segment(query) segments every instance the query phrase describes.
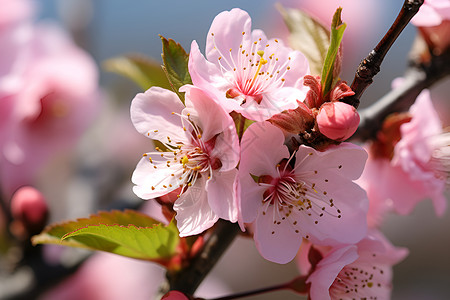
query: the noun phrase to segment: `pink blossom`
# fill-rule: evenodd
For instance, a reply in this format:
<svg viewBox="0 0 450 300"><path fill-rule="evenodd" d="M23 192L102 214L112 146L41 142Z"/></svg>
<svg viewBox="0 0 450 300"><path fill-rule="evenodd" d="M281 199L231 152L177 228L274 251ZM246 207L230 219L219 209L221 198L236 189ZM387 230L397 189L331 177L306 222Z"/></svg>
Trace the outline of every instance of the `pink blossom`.
<svg viewBox="0 0 450 300"><path fill-rule="evenodd" d="M439 55L443 52L447 50L450 44L450 0L426 0L416 15L411 21L414 25L418 26L421 34L427 44L435 55Z"/></svg>
<svg viewBox="0 0 450 300"><path fill-rule="evenodd" d="M417 98L414 105L412 105L409 112L412 116L411 121L401 126L401 139L394 148L394 155L391 162L392 168L392 178L398 178L396 188L389 189L397 213L406 214L410 213L416 204L421 200L428 197L432 199L435 209L437 215L441 216L444 212L446 208L446 199L444 195L446 179L441 176L442 174L437 173L430 161L434 150L431 138L442 134L442 125L438 116L432 104L429 91L425 89Z"/></svg>
<svg viewBox="0 0 450 300"><path fill-rule="evenodd" d="M355 108L352 106L342 102L334 101L336 102L329 102L322 104L322 105L316 118L319 130L322 134L331 139L338 141L344 141L352 136L358 127L360 119L359 115Z"/></svg>
<svg viewBox="0 0 450 300"><path fill-rule="evenodd" d="M392 272L392 266L402 260L408 253L407 249L394 247L389 242L381 233L372 231L368 236L355 245L349 245L333 248L318 264L306 282L311 284L310 289L310 296L312 300L321 299L381 299L390 299Z"/></svg>
<svg viewBox="0 0 450 300"><path fill-rule="evenodd" d="M388 159L384 159L374 158L369 150L369 157L361 177L356 181L367 193L369 201L369 208L367 216L367 220L369 228L380 227L386 215L393 210L393 205L389 192L386 188L392 180L399 180L391 177L390 174L390 169L392 168Z"/></svg>
<svg viewBox="0 0 450 300"><path fill-rule="evenodd" d="M4 26L8 26L12 23L20 22L31 17L32 13L34 9L32 1L27 0L1 0L2 9L0 12L0 32Z"/></svg>
<svg viewBox="0 0 450 300"><path fill-rule="evenodd" d="M240 224L254 222L254 238L258 249L264 258L279 263L286 263L293 259L299 248L303 237L316 244L325 245L332 245L357 242L366 235L366 215L368 202L364 191L352 181L360 176L367 156L366 152L358 146L348 143L329 147L324 153L303 145L293 155L289 154L287 147L283 145L284 137L280 129L267 122L252 124L244 134L241 145L242 150L240 167L241 195L241 209ZM295 158L295 164L290 164Z"/></svg>
<svg viewBox="0 0 450 300"><path fill-rule="evenodd" d="M11 200L11 214L14 220L15 227L21 231L19 235L23 237L28 237L34 234L38 234L45 227L48 217L48 207L44 197L40 191L30 186L24 186L17 190L14 194Z"/></svg>
<svg viewBox="0 0 450 300"><path fill-rule="evenodd" d="M303 100L306 94L302 79L309 71L308 62L302 53L293 50L283 45L282 41L275 39L268 40L261 30L251 30L251 19L247 13L239 9L233 9L219 14L213 21L207 37L206 48L206 59L200 52L196 42L192 41L189 63L189 71L194 85L206 90L212 94L214 98L228 112L235 111L243 114L246 118L259 121L265 120L284 110L297 107L297 100Z"/></svg>
<svg viewBox="0 0 450 300"><path fill-rule="evenodd" d="M424 4L421 6L419 11L414 17L411 21L415 26L423 27L436 26L440 24L444 20L450 20L450 0L425 0Z"/></svg>
<svg viewBox="0 0 450 300"><path fill-rule="evenodd" d="M99 103L98 82L98 71L91 57L72 42L62 30L52 24L40 24L34 26L29 40L22 45L28 52L27 56L11 57L12 60L18 59L20 64L24 66L17 75L20 79L17 86L18 88L0 91L1 103L5 102L10 104L7 122L0 124L8 128L1 143L1 181L6 192L11 193L20 185L29 184L38 168L57 151L71 147L96 114Z"/></svg>
<svg viewBox="0 0 450 300"><path fill-rule="evenodd" d="M424 199L431 198L437 215L441 217L446 209L447 203L444 193L448 174L442 173L441 161L433 159L436 152L436 141L442 134L442 125L431 101L429 91L425 89L418 97L409 112L412 117L410 121L401 125L400 129L401 139L396 143L391 158L374 156L378 153L373 153L368 161L362 177L371 203L369 213L369 218L375 218L373 224L378 226L385 213L392 209L401 215L410 214L416 205Z"/></svg>
<svg viewBox="0 0 450 300"><path fill-rule="evenodd" d="M232 118L200 89L193 86L185 86L186 98L186 109L175 93L164 89L153 87L143 93L138 94L133 100L131 107L131 120L138 131L152 139L162 142L167 148L166 152L158 152L146 153L137 166L133 174L134 192L143 199L150 199L164 195L181 187L179 198L174 202L174 209L177 213L176 217L181 236L195 235L202 232L210 227L220 218L237 222L236 191L237 164L239 160L239 147L237 135Z"/></svg>

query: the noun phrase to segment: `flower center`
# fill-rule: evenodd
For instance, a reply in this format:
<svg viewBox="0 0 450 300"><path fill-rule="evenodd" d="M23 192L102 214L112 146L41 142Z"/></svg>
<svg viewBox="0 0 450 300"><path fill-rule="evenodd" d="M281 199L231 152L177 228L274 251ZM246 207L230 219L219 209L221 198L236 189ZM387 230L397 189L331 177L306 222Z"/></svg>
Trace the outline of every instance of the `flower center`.
<svg viewBox="0 0 450 300"><path fill-rule="evenodd" d="M290 65L291 57L281 63L276 57L278 40L274 40L275 45L268 43L264 45L261 38L255 41L251 42L244 39L246 33L242 32L243 39L238 49L229 49L228 53L222 53L217 46L215 42L214 33L211 33L213 43L220 56L218 58L218 64L222 73L224 78L229 82L230 86L226 91L226 97L238 101L241 105L246 103L250 99L260 104L263 94L281 88L285 81L284 77L290 69ZM266 52L272 53L268 57Z"/></svg>
<svg viewBox="0 0 450 300"><path fill-rule="evenodd" d="M341 218L341 211L336 206L333 199L329 196L323 184L320 189L311 177L318 174L317 170L309 172L300 172L289 165L289 160L284 160L276 166L279 175L275 178L267 175L259 177L258 183L262 186L266 186L267 188L263 195L263 208L262 214L266 215L268 210L272 208L273 222L276 226L288 221L295 233L300 233L301 229L298 225L302 221L309 219L307 222L311 222L314 224L319 224L319 219L326 215L338 218ZM323 178L324 183L328 183L329 179ZM310 237L306 234L304 234L305 239ZM272 234L276 233L275 229Z"/></svg>
<svg viewBox="0 0 450 300"><path fill-rule="evenodd" d="M333 299L341 299L343 296L361 299L373 299L369 296L378 294L376 290L382 287L384 281L379 281L385 274L384 270L376 266L370 266L368 265L364 267L352 264L344 267L334 281L330 288L330 294Z"/></svg>
<svg viewBox="0 0 450 300"><path fill-rule="evenodd" d="M215 146L217 135L206 141L203 140L202 131L190 118L190 114L184 115L172 113L181 117L183 122L187 122L186 126L183 126L183 131L190 133L190 143L185 144L180 142L174 141L171 137L167 136L167 141L161 143L169 150L166 152L156 147L157 151L162 152L158 155L165 159L165 167L172 170L170 184L161 186L165 188L181 187L179 196L190 186L194 185L197 179L202 176L212 177L213 171L219 169L222 165L219 158L209 155ZM159 159L157 165L150 156L144 154L155 169L164 166ZM161 181L151 188L154 189L168 179L163 177ZM189 125L190 131L185 127ZM151 153L152 156L157 153Z"/></svg>

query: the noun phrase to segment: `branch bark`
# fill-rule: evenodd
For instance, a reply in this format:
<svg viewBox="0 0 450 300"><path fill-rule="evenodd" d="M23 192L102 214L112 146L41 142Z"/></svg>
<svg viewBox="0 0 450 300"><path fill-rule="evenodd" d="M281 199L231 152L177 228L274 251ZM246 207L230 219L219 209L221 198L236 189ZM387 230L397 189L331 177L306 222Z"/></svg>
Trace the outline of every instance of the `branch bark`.
<svg viewBox="0 0 450 300"><path fill-rule="evenodd" d="M356 139L364 141L375 137L377 132L381 127L384 120L390 113L405 111L412 105L417 97L423 89L428 88L432 85L450 74L450 51L448 51L439 56L433 56L428 65L411 65L405 74L404 81L401 86L391 91L372 105L360 111L360 124L352 139Z"/></svg>
<svg viewBox="0 0 450 300"><path fill-rule="evenodd" d="M231 223L227 221L219 219L215 226L214 230L211 235L197 255L185 266L180 271L173 273L168 273L167 276L171 290L177 290L192 295L203 280L215 265L223 254L231 244L240 231L239 226L235 223Z"/></svg>
<svg viewBox="0 0 450 300"><path fill-rule="evenodd" d="M380 70L381 63L392 45L409 22L418 11L424 0L405 0L401 10L393 24L383 38L369 54L365 59L363 59L356 71L354 79L351 85L351 89L356 93L352 96L348 97L340 100L357 108L360 102L360 98L368 86L373 82L373 78Z"/></svg>

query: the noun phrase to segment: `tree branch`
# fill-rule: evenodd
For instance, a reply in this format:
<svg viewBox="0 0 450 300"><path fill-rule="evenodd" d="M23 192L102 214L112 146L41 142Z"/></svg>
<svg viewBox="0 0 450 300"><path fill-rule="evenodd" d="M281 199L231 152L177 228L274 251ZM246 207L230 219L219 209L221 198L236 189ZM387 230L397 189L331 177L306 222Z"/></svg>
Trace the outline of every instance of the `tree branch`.
<svg viewBox="0 0 450 300"><path fill-rule="evenodd" d="M361 63L356 71L354 79L351 85L351 89L355 92L355 95L340 100L357 108L360 102L360 98L366 89L373 81L373 77L379 72L382 61L392 45L409 22L418 11L424 0L405 0L401 10L393 24L383 38L377 45Z"/></svg>
<svg viewBox="0 0 450 300"><path fill-rule="evenodd" d="M190 261L188 265L183 267L180 271L173 273L168 273L167 276L171 290L177 290L192 295L203 280L233 241L240 231L239 227L236 223L232 223L219 219L214 228L214 230L211 235L197 255Z"/></svg>
<svg viewBox="0 0 450 300"><path fill-rule="evenodd" d="M406 111L413 103L422 90L429 87L446 76L450 75L450 50L439 56L433 56L429 65L413 65L405 72L404 81L401 86L391 91L372 105L360 111L360 116L361 120L358 129L352 138L364 141L375 137L377 132L381 127L384 120L388 115L395 112Z"/></svg>

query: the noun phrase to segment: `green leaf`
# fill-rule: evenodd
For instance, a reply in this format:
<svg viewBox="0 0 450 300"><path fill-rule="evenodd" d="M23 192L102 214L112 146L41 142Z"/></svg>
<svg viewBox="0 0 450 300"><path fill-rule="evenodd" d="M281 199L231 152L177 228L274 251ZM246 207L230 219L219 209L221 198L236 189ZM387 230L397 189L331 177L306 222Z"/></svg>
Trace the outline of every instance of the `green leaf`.
<svg viewBox="0 0 450 300"><path fill-rule="evenodd" d="M121 75L130 79L145 91L152 86L157 86L169 89L171 86L160 64L147 57L140 55L125 55L104 61L103 66L106 71L113 72Z"/></svg>
<svg viewBox="0 0 450 300"><path fill-rule="evenodd" d="M336 59L346 26L346 24L342 22L341 15L342 9L340 6L336 11L333 17L331 27L331 37L330 44L324 64L322 72L321 80L322 94L324 98L332 88L333 82L337 80L337 78L333 78L333 72L334 64Z"/></svg>
<svg viewBox="0 0 450 300"><path fill-rule="evenodd" d="M160 36L162 43L162 59L164 64L163 69L165 72L174 92L176 92L184 104L184 93L180 93L179 90L180 87L186 84L192 84L192 82L188 69L189 54L187 54L180 44L171 39L167 39L162 36Z"/></svg>
<svg viewBox="0 0 450 300"><path fill-rule="evenodd" d="M179 235L176 226L173 222L166 226L144 214L131 210L119 211L115 210L110 212L101 212L88 218L79 219L75 221L71 221L47 226L41 234L32 237L32 241L33 245L40 244L54 244L104 251L128 257L144 260L162 262L169 259L176 254L176 248L179 242Z"/></svg>
<svg viewBox="0 0 450 300"><path fill-rule="evenodd" d="M318 21L304 12L300 10L288 8L284 8L281 4L277 4L277 7L281 14L290 32L289 40L291 48L298 50L304 54L308 60L311 72L313 75L317 75L321 74L322 69L330 43L330 31Z"/></svg>

